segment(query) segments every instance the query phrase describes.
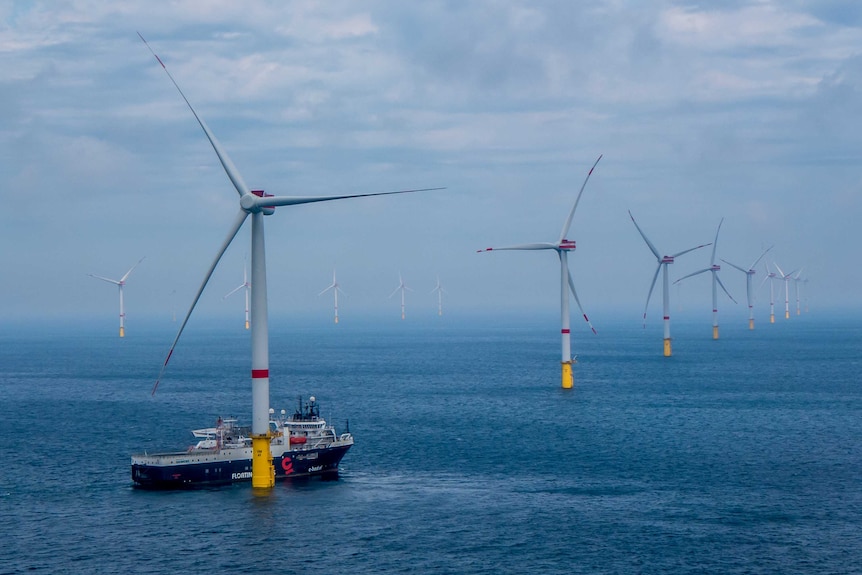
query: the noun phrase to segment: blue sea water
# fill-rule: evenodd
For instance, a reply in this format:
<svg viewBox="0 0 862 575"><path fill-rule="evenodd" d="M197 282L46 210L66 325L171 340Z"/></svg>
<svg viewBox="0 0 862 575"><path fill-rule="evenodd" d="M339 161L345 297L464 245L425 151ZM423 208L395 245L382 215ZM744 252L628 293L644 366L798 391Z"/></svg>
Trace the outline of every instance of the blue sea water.
<svg viewBox="0 0 862 575"><path fill-rule="evenodd" d="M713 342L709 321L674 324L674 357L661 357L661 325L641 326L627 319L604 326L597 336L575 332L575 390L559 389L559 329L536 322L454 322L309 326L271 322L271 406L292 410L298 394L317 396L324 416L343 429L346 418L357 443L344 459L340 480L281 483L264 495L246 486L187 492L152 493L131 488L128 456L137 451L182 448L193 442L189 430L210 425L219 415L250 419L248 332L214 324L188 328L155 398L149 392L176 327L129 330L124 340L99 325L63 330L0 327L0 573L544 573L859 573L862 569L862 320L805 315L748 331L746 323L722 325L722 339Z"/></svg>

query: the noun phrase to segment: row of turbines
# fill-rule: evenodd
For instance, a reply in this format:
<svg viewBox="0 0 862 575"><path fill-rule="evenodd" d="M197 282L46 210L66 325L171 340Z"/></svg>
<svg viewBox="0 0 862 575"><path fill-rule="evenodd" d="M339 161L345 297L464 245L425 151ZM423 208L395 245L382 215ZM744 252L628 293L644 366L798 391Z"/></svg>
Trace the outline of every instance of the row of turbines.
<svg viewBox="0 0 862 575"><path fill-rule="evenodd" d="M589 179L602 157L601 154L589 170L565 222L558 239L554 242L523 244L504 247L490 247L477 251L484 252L507 250L552 250L557 253L560 264L561 349L561 386L566 389L573 388L569 294L570 292L591 332L596 333L578 297L574 281L568 267L568 253L576 250L576 242L567 238L576 209ZM736 303L718 275L721 268L716 262L716 251L723 218L719 223L713 242L699 245L668 255L662 254L650 240L629 210L629 216L640 235L656 259L657 266L650 285L644 309L643 318L645 328L648 307L660 273L662 277L662 298L664 334L663 341L663 355L669 358L672 354L670 324L669 265L682 255L711 245L713 249L709 267L691 273L676 280L675 284L699 274L710 272L712 283L713 339L719 339L718 308L718 288L720 287L729 298ZM752 285L757 265L772 248L765 250L747 269L722 259L726 263L746 274L746 288L749 313L749 329L754 330L754 292ZM767 277L763 280L782 279L785 283L785 317L789 319L789 282L795 280L797 287L797 314L799 312L798 284L802 270L784 273L777 264L772 263L778 273L771 272L766 264ZM774 324L774 290L770 283L770 322Z"/></svg>
<svg viewBox="0 0 862 575"><path fill-rule="evenodd" d="M89 276L118 286L119 294L119 338L125 337L125 306L123 289L131 272L146 258L142 258L118 280L88 273ZM243 282L221 298L225 299L242 290L245 297L245 329L250 329L250 314L252 285L248 277L247 265L243 267ZM334 323L339 324L339 294L347 295L338 283L335 270L333 270L332 283L317 295L320 296L331 291L334 297ZM389 295L390 299L400 292L401 298L401 320L406 319L405 291L414 291L404 283L401 273L399 273L399 286ZM437 295L437 316L443 316L443 295L447 291L443 288L438 275L436 285L429 293Z"/></svg>

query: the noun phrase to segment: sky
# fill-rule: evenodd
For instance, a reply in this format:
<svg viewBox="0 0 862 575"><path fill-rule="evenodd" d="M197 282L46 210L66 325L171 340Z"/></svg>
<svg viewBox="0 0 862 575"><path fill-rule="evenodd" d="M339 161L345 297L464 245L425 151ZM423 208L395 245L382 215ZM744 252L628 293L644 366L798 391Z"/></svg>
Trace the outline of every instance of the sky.
<svg viewBox="0 0 862 575"><path fill-rule="evenodd" d="M276 1L178 0L167 2L73 0L66 2L4 0L0 7L0 321L89 319L117 323L117 288L87 274L119 278L141 258L125 289L127 332L138 321L165 321L183 315L238 211L238 197L199 126L165 73L137 35L144 35L221 143L250 187L278 195L349 194L436 187L441 191L279 208L265 220L270 314L332 321L332 294L318 295L338 273L341 322L371 315L400 321L399 272L407 286L407 319L419 323L437 317L436 280L443 284L445 317L555 315L559 309L559 262L554 252L476 253L485 247L556 241L590 165L603 154L581 198L568 237L578 244L568 259L581 301L597 328L615 314L639 324L656 261L629 219L628 210L662 253L674 253L712 240L723 217L716 256L746 268L770 245L767 261L787 271L802 270L804 298L814 310L860 309L862 217L862 6L854 0L593 1ZM248 221L221 261L192 317L243 317L242 295L223 296L242 283L251 240ZM688 279L671 293L674 309L710 317L711 305L708 273ZM747 318L744 275L719 261L721 278L739 304L723 298L718 306L731 318ZM671 268L672 280L709 265L711 247L683 255ZM769 298L766 285L755 304L762 319ZM660 324L660 292L650 304L650 317ZM580 329L577 308L573 305L573 333Z"/></svg>

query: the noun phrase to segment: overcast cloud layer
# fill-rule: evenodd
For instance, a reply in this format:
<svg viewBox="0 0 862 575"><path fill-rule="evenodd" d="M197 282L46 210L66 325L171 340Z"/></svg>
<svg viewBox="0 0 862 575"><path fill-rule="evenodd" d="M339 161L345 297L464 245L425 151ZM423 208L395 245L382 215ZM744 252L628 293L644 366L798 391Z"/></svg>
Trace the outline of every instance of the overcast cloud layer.
<svg viewBox="0 0 862 575"><path fill-rule="evenodd" d="M446 290L446 314L554 313L559 304L559 265L553 252L475 253L483 247L556 240L590 164L604 154L584 194L569 234L579 248L569 259L582 302L596 325L617 309L639 320L656 262L627 216L630 209L658 249L671 253L711 240L724 216L717 256L746 267L766 248L785 272L801 268L812 309L859 307L862 107L862 9L856 1L577 2L431 1L234 2L230 1L0 2L0 319L85 316L116 320L116 288L86 274L118 278L145 255L126 287L128 322L183 313L237 212L237 196L190 111L136 33L145 36L233 159L249 186L279 195L341 194L445 186L442 192L282 208L266 220L270 310L330 320L331 295L317 296L331 282L333 267L348 297L340 300L342 321L361 314L400 317L398 298L389 299L401 272L407 285L408 320L435 317L437 276ZM242 282L243 262L249 251L248 222L223 260L200 304L200 315L242 313L242 297L221 298ZM689 312L711 312L708 276L687 280L679 294ZM729 317L746 317L744 275L724 264L721 278L741 304L721 303ZM709 249L680 257L670 274L675 278L709 265ZM757 305L768 303L768 289L761 289Z"/></svg>

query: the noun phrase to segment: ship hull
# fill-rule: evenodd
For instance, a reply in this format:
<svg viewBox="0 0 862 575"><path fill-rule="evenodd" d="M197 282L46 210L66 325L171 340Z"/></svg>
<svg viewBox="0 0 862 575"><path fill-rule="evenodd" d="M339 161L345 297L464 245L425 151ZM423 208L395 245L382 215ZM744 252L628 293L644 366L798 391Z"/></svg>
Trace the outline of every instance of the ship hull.
<svg viewBox="0 0 862 575"><path fill-rule="evenodd" d="M138 488L159 490L204 488L252 482L252 458L250 449L237 449L203 454L179 453L132 457L131 474L134 486ZM312 477L337 478L340 461L353 444L349 444L297 451L288 451L272 457L276 480L295 479Z"/></svg>

